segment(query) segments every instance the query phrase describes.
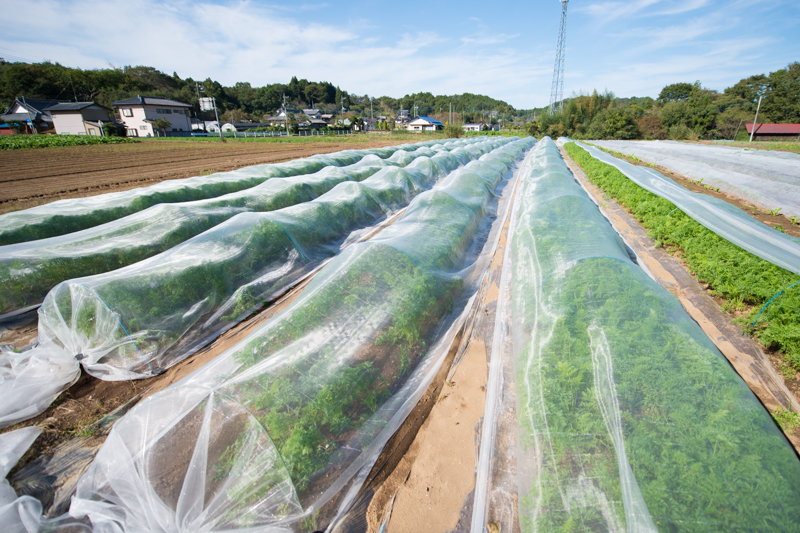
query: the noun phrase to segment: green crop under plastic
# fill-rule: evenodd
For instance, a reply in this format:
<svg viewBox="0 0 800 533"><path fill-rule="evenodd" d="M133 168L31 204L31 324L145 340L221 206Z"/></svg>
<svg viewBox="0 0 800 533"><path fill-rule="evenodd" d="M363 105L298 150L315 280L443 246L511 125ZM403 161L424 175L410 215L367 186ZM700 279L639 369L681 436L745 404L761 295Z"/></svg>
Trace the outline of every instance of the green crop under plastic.
<svg viewBox="0 0 800 533"><path fill-rule="evenodd" d="M755 256L713 233L680 211L668 214L676 208L672 203L638 186L614 167L598 161L574 143L566 143L565 150L584 170L590 180L625 207L648 231L657 244L678 247L682 252L681 258L700 281L708 284L712 293L727 300L729 309L741 308L743 304L754 306L750 311L736 320L744 329L769 348L783 352L788 363L800 371L800 296L799 285L777 297L764 311L753 328L752 324L762 306L780 291L800 280L798 276Z"/></svg>

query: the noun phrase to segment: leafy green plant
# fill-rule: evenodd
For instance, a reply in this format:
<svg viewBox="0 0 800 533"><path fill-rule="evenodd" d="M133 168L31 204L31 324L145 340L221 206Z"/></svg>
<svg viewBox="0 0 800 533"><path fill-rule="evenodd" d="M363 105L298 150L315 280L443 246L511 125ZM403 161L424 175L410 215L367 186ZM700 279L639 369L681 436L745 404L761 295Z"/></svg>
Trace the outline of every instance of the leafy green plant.
<svg viewBox="0 0 800 533"><path fill-rule="evenodd" d="M43 148L87 145L133 143L140 141L118 136L60 135L52 135L41 134L37 135L7 135L0 136L0 150L11 150L35 148Z"/></svg>
<svg viewBox="0 0 800 533"><path fill-rule="evenodd" d="M649 234L658 244L671 246L681 250L681 257L695 277L708 285L715 294L729 301L741 302L752 307L751 312L735 320L745 330L769 348L782 352L787 362L800 371L800 295L795 291L789 291L777 298L765 309L755 326L751 325L761 307L779 291L799 280L798 276L751 254L710 231L679 210L665 218L675 207L672 203L638 186L613 167L596 160L587 152L574 143L566 143L565 148L569 154L583 169L591 181L629 210L644 227L650 230Z"/></svg>
<svg viewBox="0 0 800 533"><path fill-rule="evenodd" d="M776 422L785 430L790 431L800 427L800 413L797 413L784 408L779 407L772 411L772 415Z"/></svg>

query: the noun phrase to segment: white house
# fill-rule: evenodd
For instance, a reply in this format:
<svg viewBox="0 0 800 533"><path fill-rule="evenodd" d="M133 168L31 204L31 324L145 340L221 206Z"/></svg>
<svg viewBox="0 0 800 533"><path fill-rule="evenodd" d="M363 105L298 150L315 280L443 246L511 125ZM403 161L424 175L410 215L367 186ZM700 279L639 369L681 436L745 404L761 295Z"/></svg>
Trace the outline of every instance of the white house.
<svg viewBox="0 0 800 533"><path fill-rule="evenodd" d="M468 132L480 132L481 130L481 124L473 123L465 123L462 127L463 131Z"/></svg>
<svg viewBox="0 0 800 533"><path fill-rule="evenodd" d="M444 129L444 124L439 121L426 116L419 116L408 123L407 129L410 131L415 131L419 132L424 131L435 131Z"/></svg>
<svg viewBox="0 0 800 533"><path fill-rule="evenodd" d="M192 131L190 116L191 105L160 97L139 96L111 103L119 110L121 119L127 130L128 137L147 137L155 135L152 125L153 119L164 118L170 122L171 126L168 131Z"/></svg>
<svg viewBox="0 0 800 533"><path fill-rule="evenodd" d="M102 135L101 123L113 122L108 109L93 102L62 102L44 109L50 113L57 134L84 135Z"/></svg>

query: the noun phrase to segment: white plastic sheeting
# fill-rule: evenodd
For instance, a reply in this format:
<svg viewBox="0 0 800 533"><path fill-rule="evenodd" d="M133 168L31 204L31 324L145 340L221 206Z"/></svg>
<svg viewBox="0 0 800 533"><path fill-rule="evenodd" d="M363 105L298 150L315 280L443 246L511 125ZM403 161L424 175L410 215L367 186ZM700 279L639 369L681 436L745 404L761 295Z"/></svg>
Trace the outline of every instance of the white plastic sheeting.
<svg viewBox="0 0 800 533"><path fill-rule="evenodd" d="M0 215L0 245L6 245L71 233L111 221L159 204L191 201L215 197L255 186L273 177L286 177L312 173L329 166L343 166L350 165L369 155L388 158L398 151L406 151L434 145L438 141L425 141L413 145L405 144L397 146L362 150L346 150L328 154L321 154L282 163L250 166L238 170L177 180L169 180L147 187L83 198L61 200L21 211Z"/></svg>
<svg viewBox="0 0 800 533"><path fill-rule="evenodd" d="M688 178L716 187L725 192L772 210L781 208L784 215L800 216L800 154L779 151L759 150L756 145L751 149L747 148L665 141L590 141L595 145L636 157L645 162L656 164Z"/></svg>
<svg viewBox="0 0 800 533"><path fill-rule="evenodd" d="M0 500L0 523L3 533L87 533L92 531L91 527L66 515L50 520L42 520L42 505L38 500L30 496L18 496L5 478L12 469L42 432L39 427L27 427L0 435Z"/></svg>
<svg viewBox="0 0 800 533"><path fill-rule="evenodd" d="M192 239L154 257L109 273L63 282L50 292L39 310L39 345L23 353L5 352L0 355L0 427L29 418L45 410L60 393L79 379L81 366L92 375L107 380L143 379L162 372L245 316L263 302L279 294L324 259L335 255L358 231L371 226L401 208L458 164L453 155L428 151L434 157L418 156L413 152L401 152L410 164L404 169L387 167L361 182L344 181L315 200L267 213L242 213ZM503 138L469 145L462 153L473 159L511 140ZM284 180L275 179L249 190L259 202L270 195L258 192L259 188ZM320 180L316 174L286 180ZM354 166L363 172L363 161Z"/></svg>
<svg viewBox="0 0 800 533"><path fill-rule="evenodd" d="M354 245L326 266L293 304L224 354L175 385L143 401L118 422L79 485L70 512L75 517L88 516L97 531L265 531L314 530L331 518L338 500L358 481L420 396L447 347L440 341L453 333L451 327L493 255L483 248L498 227L491 216L497 202L493 193L532 139L525 139L500 148L448 176L439 188L418 195L401 219L369 241Z"/></svg>
<svg viewBox="0 0 800 533"><path fill-rule="evenodd" d="M749 252L765 260L796 274L800 274L800 240L776 230L751 217L747 213L723 200L699 193L691 192L655 170L647 167L633 165L615 157L597 148L580 142L575 143L599 161L613 166L639 186L671 202L696 221L721 237ZM570 142L569 139L562 138L558 142Z"/></svg>
<svg viewBox="0 0 800 533"><path fill-rule="evenodd" d="M503 383L504 373L490 374L486 402L496 406L485 418L483 432L492 434L480 451L478 478L488 480L474 501L473 531L499 521L503 530L542 531L800 531L800 504L794 496L800 488L800 461L766 410L673 295L656 284L634 263L620 238L567 169L554 143L546 137L535 147L531 174L525 179L511 244L511 289L505 288L512 302L511 347L493 350L490 368L505 367L513 360L511 383Z"/></svg>
<svg viewBox="0 0 800 533"><path fill-rule="evenodd" d="M452 167L457 158L447 152L436 152L424 146L411 151L398 151L385 160L373 154L362 158L356 163L344 167L329 166L311 173L284 178L276 177L250 188L210 199L177 203L162 203L117 220L65 235L0 247L0 282L5 288L0 294L0 316L27 309L39 304L50 289L62 281L117 269L162 252L240 213L269 211L312 200L344 181L361 181L388 166L406 166L419 157L429 157L435 162L446 162ZM480 141L466 147L461 143L448 143L449 147L459 150L466 157L473 158L481 153L481 147L488 141ZM311 165L312 171L319 165Z"/></svg>

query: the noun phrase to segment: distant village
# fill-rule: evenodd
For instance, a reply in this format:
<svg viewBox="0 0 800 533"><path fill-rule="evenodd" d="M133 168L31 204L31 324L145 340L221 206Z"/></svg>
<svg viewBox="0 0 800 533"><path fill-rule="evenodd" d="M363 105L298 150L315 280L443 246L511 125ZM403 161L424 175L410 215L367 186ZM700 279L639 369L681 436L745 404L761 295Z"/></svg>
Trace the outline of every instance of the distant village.
<svg viewBox="0 0 800 533"><path fill-rule="evenodd" d="M19 97L0 118L0 134L31 133L49 133L73 135L102 135L110 133L131 137L184 137L233 132L288 131L311 133L323 130L341 130L372 133L389 133L393 130L403 130L411 132L425 132L443 130L446 124L425 115L413 115L409 110L401 109L393 116L382 115L365 117L344 113L338 114L324 113L317 109L297 109L286 107L276 110L274 114L264 116L261 122L223 122L198 118L189 104L162 97L138 96L113 102L111 109L94 102L79 102ZM488 122L462 124L464 132L500 130L500 125Z"/></svg>

